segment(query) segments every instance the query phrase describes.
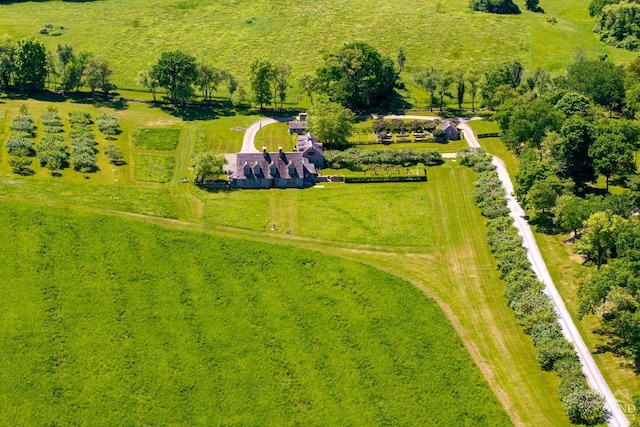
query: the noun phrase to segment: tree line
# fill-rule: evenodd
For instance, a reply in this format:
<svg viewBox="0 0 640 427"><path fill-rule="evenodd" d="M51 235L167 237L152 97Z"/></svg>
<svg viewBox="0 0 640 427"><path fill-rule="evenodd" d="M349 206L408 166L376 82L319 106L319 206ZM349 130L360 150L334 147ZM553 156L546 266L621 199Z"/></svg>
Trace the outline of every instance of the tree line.
<svg viewBox="0 0 640 427"><path fill-rule="evenodd" d="M462 164L470 167L479 174L474 184L473 198L487 220L487 240L496 259L504 284L504 295L520 324L533 341L538 362L544 371L555 371L560 379L558 388L566 413L574 424L595 425L605 422L604 398L589 388L584 376L574 347L564 337L557 321L557 316L550 298L543 293L544 285L533 272L530 263L522 246L522 238L513 224L513 220L510 216L504 189L492 162L492 156L481 149L468 148L457 154Z"/></svg>
<svg viewBox="0 0 640 427"><path fill-rule="evenodd" d="M635 278L640 277L640 177L637 173L635 151L639 149L640 124L634 119L639 110L640 76L640 59L636 58L625 67L614 65L604 57L589 59L579 53L568 66L565 75L550 78L543 71L514 80L516 65L504 66L504 84L485 94L495 105L494 119L501 127L504 144L519 157L520 165L515 181L515 193L521 203L534 212L542 224L573 233L573 251L583 256L590 273L580 283L578 296L581 315L598 315L602 323L602 331L613 354L630 357L636 366L640 366L640 282ZM597 194L593 186L599 176L605 176L605 194ZM621 194L608 194L611 181L624 188Z"/></svg>

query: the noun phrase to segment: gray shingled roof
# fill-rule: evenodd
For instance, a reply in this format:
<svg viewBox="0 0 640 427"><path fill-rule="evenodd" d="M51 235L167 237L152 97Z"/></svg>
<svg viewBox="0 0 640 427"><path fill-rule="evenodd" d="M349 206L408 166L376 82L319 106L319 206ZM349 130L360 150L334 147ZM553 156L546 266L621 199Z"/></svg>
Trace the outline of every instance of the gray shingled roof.
<svg viewBox="0 0 640 427"><path fill-rule="evenodd" d="M283 152L279 153L237 153L236 169L233 174L232 178L237 179L250 179L263 178L267 179L280 178L286 179L291 178L303 177L316 173L315 166L308 161L300 152ZM250 169L250 175L245 177L244 168L247 164ZM253 171L256 164L259 166L259 172L256 176ZM289 167L290 163L293 167L293 173L289 174ZM271 175L271 165L275 166L275 173Z"/></svg>

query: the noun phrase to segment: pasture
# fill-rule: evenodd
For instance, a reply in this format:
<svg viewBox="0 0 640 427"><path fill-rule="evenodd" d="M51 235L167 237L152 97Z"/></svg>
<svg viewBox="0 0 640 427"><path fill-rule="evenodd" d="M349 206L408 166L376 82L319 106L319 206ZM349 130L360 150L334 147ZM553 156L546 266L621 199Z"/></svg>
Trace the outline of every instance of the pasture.
<svg viewBox="0 0 640 427"><path fill-rule="evenodd" d="M578 47L583 46L589 55L605 53L616 62L626 62L635 57L633 53L615 49L601 43L592 31L594 20L588 16L586 0L540 1L545 15L525 11L523 1L516 1L524 12L517 16L499 16L469 11L466 0L422 0L418 1L402 0L387 4L362 1L347 3L335 0L274 3L267 0L238 0L231 2L152 0L110 0L77 2L50 1L46 2L11 2L0 5L0 33L15 37L36 36L52 49L59 43L72 44L77 51L87 50L108 58L115 69L114 82L120 89L139 89L137 82L138 73L150 67L164 50L183 49L197 58L228 69L245 81L251 60L257 57L268 58L276 63L290 65L295 76L312 71L320 64L323 53L335 50L345 42L367 41L384 53L395 58L398 47L403 46L408 58L405 80L412 82L411 73L436 62L442 69L485 67L501 59L521 59L527 68L546 67L555 72L561 72ZM66 28L64 34L56 37L38 35L39 28L48 23ZM308 102L300 91L290 93L288 103ZM556 24L548 22L547 18L555 18ZM224 89L218 95L226 96Z"/></svg>
<svg viewBox="0 0 640 427"><path fill-rule="evenodd" d="M3 425L134 424L154 425L269 424L378 425L382 424L510 426L511 422L438 305L412 285L393 276L355 262L291 247L215 236L145 223L138 220L2 200L0 204L0 239L11 241L12 250L0 252L1 291L0 312L0 362L5 367L0 374L0 421Z"/></svg>

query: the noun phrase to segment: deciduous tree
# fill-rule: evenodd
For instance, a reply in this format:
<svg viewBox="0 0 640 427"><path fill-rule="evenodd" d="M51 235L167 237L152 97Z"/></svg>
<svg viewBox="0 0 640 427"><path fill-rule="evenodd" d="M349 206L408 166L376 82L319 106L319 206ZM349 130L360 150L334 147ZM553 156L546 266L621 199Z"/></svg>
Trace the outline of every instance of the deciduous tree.
<svg viewBox="0 0 640 427"><path fill-rule="evenodd" d="M269 104L272 99L271 83L274 73L274 66L269 62L262 59L255 59L252 63L250 69L250 83L255 102L259 104L261 110L265 104Z"/></svg>
<svg viewBox="0 0 640 427"><path fill-rule="evenodd" d="M193 95L193 89L192 85L197 81L198 75L196 61L194 57L180 50L163 52L157 63L152 67L151 76L158 82L158 86L165 88L172 103L177 104L185 104Z"/></svg>
<svg viewBox="0 0 640 427"><path fill-rule="evenodd" d="M311 131L320 141L330 146L344 146L347 142L347 138L353 133L353 126L354 114L348 109L335 102L330 101L324 97L317 100L316 102L308 112L308 120Z"/></svg>
<svg viewBox="0 0 640 427"><path fill-rule="evenodd" d="M32 37L17 40L13 55L13 61L15 81L20 88L25 89L43 89L47 74L47 67L46 50L44 44Z"/></svg>

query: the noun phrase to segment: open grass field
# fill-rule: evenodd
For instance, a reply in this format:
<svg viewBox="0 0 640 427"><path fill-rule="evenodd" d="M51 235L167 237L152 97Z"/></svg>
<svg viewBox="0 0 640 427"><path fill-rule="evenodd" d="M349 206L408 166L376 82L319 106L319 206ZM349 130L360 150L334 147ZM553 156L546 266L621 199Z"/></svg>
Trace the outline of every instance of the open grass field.
<svg viewBox="0 0 640 427"><path fill-rule="evenodd" d="M540 1L545 14L536 14L524 10L524 1L516 1L524 13L517 16L499 16L469 11L466 0L443 1L439 0L401 0L387 4L369 1L343 2L339 0L282 2L274 3L268 0L238 0L230 2L155 0L109 0L77 2L12 2L0 5L0 33L16 37L37 36L51 49L59 43L72 44L76 50L88 50L107 57L115 68L114 83L121 89L137 88L137 74L154 63L162 51L182 48L197 58L228 69L244 78L254 57L267 57L277 63L288 63L296 76L314 70L320 63L323 53L337 49L345 42L365 40L393 58L399 46L403 46L408 58L407 81L411 72L436 62L441 68L459 68L484 67L498 60L519 58L530 68L544 66L555 72L562 71L578 46L584 46L588 54L605 53L615 61L628 61L634 57L633 53L615 49L602 44L592 32L594 21L587 13L588 0ZM53 38L36 34L45 23L66 27L64 34ZM299 103L304 97L299 93L292 93L289 102ZM557 24L546 22L549 17L556 18Z"/></svg>
<svg viewBox="0 0 640 427"><path fill-rule="evenodd" d="M315 424L324 425L467 425L504 426L512 424L438 305L411 284L375 269L336 257L278 245L219 237L149 224L141 221L0 200L0 239L12 242L13 251L0 251L1 298L0 305L0 364L0 422L4 425L197 425L224 424L277 425Z"/></svg>

